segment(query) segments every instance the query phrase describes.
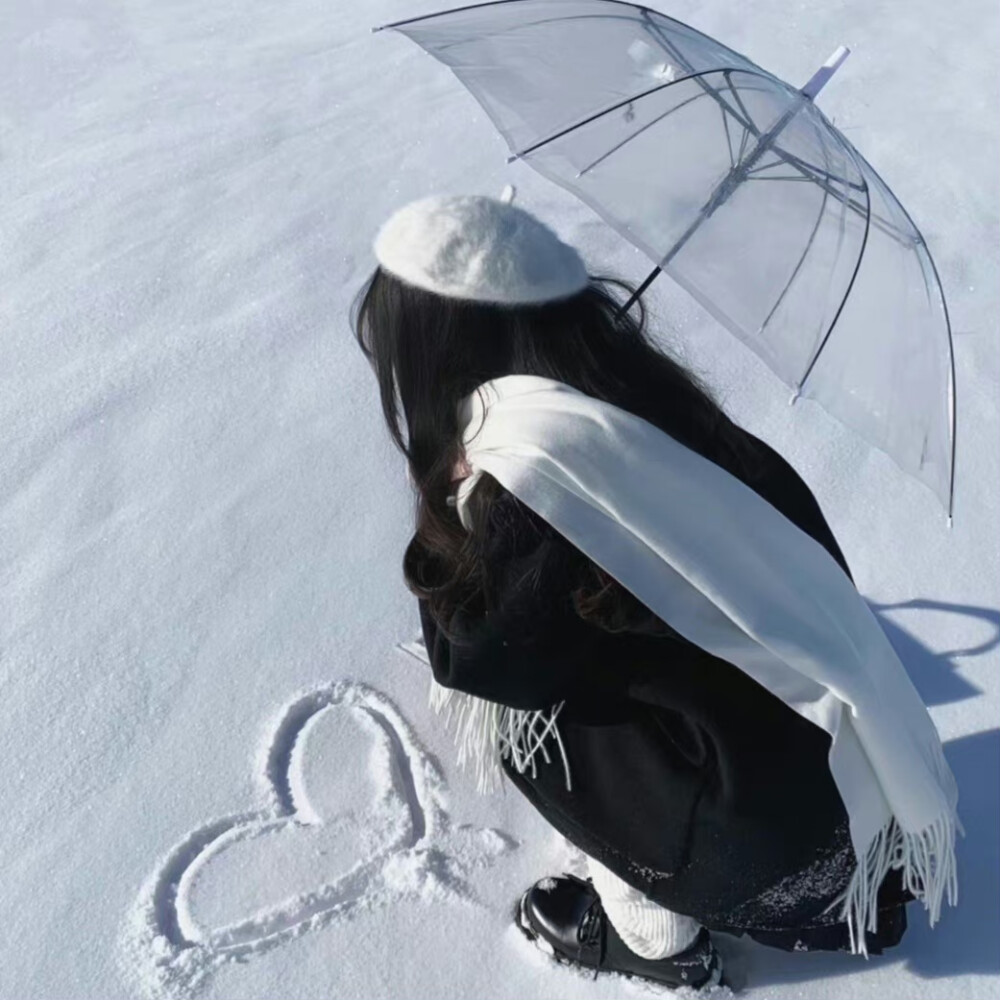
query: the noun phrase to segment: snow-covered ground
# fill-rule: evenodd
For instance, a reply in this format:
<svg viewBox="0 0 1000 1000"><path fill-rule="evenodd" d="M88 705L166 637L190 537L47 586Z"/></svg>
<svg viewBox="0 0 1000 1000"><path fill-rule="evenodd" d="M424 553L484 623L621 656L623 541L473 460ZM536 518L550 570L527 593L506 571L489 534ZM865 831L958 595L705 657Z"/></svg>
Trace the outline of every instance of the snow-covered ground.
<svg viewBox="0 0 1000 1000"><path fill-rule="evenodd" d="M384 433L374 381L346 323L349 300L374 264L370 242L381 220L407 200L436 191L498 194L511 181L523 203L581 248L591 268L641 280L650 265L583 205L521 164L505 165L506 147L471 97L446 70L401 36L371 26L437 9L413 0L203 2L199 0L9 0L0 22L0 748L7 769L0 800L0 994L5 1000L154 998L595 998L649 995L652 987L555 968L512 930L510 907L526 884L580 862L517 794L479 798L426 702L429 669L401 646L418 635L417 603L402 583L400 561L413 524L406 468ZM958 462L954 529L932 495L806 400L789 409L788 392L760 362L664 277L650 291L657 334L720 389L733 416L784 452L814 489L860 584L931 708L962 790L961 901L932 932L916 906L904 945L880 958L787 954L724 938L720 947L752 1000L995 997L1000 989L998 642L1000 627L998 352L998 5L980 0L804 0L671 0L658 8L715 36L800 86L840 43L853 52L817 101L895 190L925 235L941 274L956 331Z"/></svg>

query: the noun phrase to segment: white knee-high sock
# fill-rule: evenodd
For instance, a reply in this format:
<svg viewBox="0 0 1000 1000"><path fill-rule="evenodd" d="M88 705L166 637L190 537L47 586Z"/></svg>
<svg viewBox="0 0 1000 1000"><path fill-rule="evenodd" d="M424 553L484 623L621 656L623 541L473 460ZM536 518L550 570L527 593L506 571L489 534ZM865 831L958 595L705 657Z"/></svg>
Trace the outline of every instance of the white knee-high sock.
<svg viewBox="0 0 1000 1000"><path fill-rule="evenodd" d="M629 949L644 958L657 959L680 953L693 944L701 927L699 922L688 916L675 913L657 904L626 883L594 859L588 857L588 869L610 922Z"/></svg>

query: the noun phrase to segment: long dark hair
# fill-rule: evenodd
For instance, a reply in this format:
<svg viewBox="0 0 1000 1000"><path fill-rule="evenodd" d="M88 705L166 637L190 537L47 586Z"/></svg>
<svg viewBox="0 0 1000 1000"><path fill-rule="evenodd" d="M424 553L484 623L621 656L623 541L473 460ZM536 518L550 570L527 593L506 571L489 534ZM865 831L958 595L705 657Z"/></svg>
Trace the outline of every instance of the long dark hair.
<svg viewBox="0 0 1000 1000"><path fill-rule="evenodd" d="M755 439L728 418L704 382L648 339L645 308L640 297L630 311L615 321L621 302L612 289L631 295L635 287L619 278L590 276L589 286L571 298L539 305L510 307L443 297L409 285L378 266L352 303L350 321L360 347L377 377L384 416L393 440L407 458L416 493L415 532L403 558L404 581L413 594L428 601L428 609L450 639L448 625L456 609L483 611L489 568L484 556L490 512L498 500L514 498L495 478L484 472L468 500L471 532L466 532L449 500L453 466L463 454L457 404L486 380L513 374L530 374L554 379L640 416L749 484L754 481L761 462ZM583 557L572 593L573 606L579 616L610 631L658 624L660 619L598 566ZM533 523L544 528L544 522L521 504ZM404 441L399 418L400 407L408 435Z"/></svg>

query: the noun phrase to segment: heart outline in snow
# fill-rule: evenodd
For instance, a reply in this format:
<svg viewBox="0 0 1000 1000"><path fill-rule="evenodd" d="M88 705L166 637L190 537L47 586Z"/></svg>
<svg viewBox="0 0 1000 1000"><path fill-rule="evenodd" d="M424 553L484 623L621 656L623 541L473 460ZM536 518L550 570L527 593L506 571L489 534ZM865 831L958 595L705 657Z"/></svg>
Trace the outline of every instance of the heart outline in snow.
<svg viewBox="0 0 1000 1000"><path fill-rule="evenodd" d="M381 692L359 681L346 679L301 694L285 706L270 738L258 755L256 773L271 801L271 808L227 816L198 827L171 850L145 882L127 918L119 953L121 971L148 997L188 996L202 986L219 964L259 954L305 932L319 929L359 908L370 911L408 899L421 898L479 903L463 876L474 868L482 868L518 845L512 837L495 829L452 825L446 806L444 777L393 703ZM212 930L200 926L191 910L191 889L204 867L235 843L288 829L294 830L323 823L309 808L301 811L296 802L295 775L304 735L321 714L336 705L364 715L376 726L389 746L394 785L409 815L408 834L315 890L296 894L245 919ZM152 957L152 975L145 969Z"/></svg>

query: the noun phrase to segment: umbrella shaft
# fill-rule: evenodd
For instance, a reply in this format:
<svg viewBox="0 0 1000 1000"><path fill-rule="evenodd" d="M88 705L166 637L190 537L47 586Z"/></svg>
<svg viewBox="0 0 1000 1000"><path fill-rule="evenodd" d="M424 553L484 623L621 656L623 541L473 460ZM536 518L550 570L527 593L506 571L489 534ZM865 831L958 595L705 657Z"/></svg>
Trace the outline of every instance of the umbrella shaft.
<svg viewBox="0 0 1000 1000"><path fill-rule="evenodd" d="M793 108L789 109L767 133L758 139L756 146L746 158L730 170L713 192L708 201L700 211L698 216L660 262L658 266L661 270L667 265L703 223L723 204L729 199L740 184L744 182L751 168L772 145L779 134L799 111L807 99L803 97Z"/></svg>
<svg viewBox="0 0 1000 1000"><path fill-rule="evenodd" d="M739 185L745 181L749 171L765 152L770 149L778 135L798 112L807 99L803 97L794 107L789 109L765 135L759 138L756 145L747 158L731 169L718 185L697 217L616 314L616 320L620 319L643 292L683 247L700 226L723 204L728 200Z"/></svg>

